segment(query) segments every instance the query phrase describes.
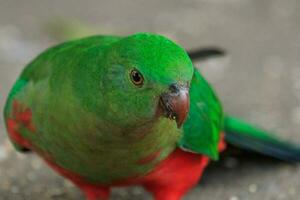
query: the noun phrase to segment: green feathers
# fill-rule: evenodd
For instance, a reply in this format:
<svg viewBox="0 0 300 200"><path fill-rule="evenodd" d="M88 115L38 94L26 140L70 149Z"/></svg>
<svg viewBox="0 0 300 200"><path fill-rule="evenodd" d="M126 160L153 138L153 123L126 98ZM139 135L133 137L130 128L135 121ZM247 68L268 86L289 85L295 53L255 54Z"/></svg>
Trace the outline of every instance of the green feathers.
<svg viewBox="0 0 300 200"><path fill-rule="evenodd" d="M225 130L226 138L231 144L286 160L299 161L300 149L296 147L272 137L263 131L234 118L227 117L224 123L222 107L214 92L208 83L194 67L186 51L175 43L162 36L149 33L139 33L127 37L111 36L95 36L67 42L48 49L31 62L24 70L10 92L4 111L4 115L9 136L18 150L30 149L37 151L42 157L60 167L78 175L91 183L110 184L125 179L135 177L141 177L152 171L160 162L164 160L178 147L184 150L205 155L214 160L218 160L218 147L221 132Z"/></svg>
<svg viewBox="0 0 300 200"><path fill-rule="evenodd" d="M229 143L240 148L252 151L269 156L282 160L286 161L295 162L300 162L300 146L290 143L278 138L266 131L260 128L254 126L237 118L229 116L226 116L224 126L226 140Z"/></svg>
<svg viewBox="0 0 300 200"><path fill-rule="evenodd" d="M198 71L195 71L191 84L190 91L190 111L187 119L183 127L184 132L182 137L178 144L184 149L207 155L216 161L218 158L218 147L220 131L222 129L223 121L223 114L221 105L214 93L214 92L204 78L203 78Z"/></svg>
<svg viewBox="0 0 300 200"><path fill-rule="evenodd" d="M128 177L146 174L165 158L178 146L190 151L207 155L214 159L218 158L217 146L222 125L222 109L210 86L194 68L192 62L184 49L163 36L147 33L139 33L128 37L108 36L95 36L67 42L51 48L42 53L27 66L16 83L6 104L5 114L11 138L14 142L34 149L60 166L78 174L93 182L106 183ZM176 93L174 85L180 88L190 86L190 111L187 119L181 128L177 128L175 120L179 113L172 113L172 119L168 119L161 107L161 94L170 93L169 98L175 98ZM24 114L14 110L14 101L23 106L27 114L19 120ZM153 154L158 155L146 163L141 161ZM173 105L171 101L165 105L170 113ZM20 122L24 128L18 129ZM186 105L184 101L177 105Z"/></svg>

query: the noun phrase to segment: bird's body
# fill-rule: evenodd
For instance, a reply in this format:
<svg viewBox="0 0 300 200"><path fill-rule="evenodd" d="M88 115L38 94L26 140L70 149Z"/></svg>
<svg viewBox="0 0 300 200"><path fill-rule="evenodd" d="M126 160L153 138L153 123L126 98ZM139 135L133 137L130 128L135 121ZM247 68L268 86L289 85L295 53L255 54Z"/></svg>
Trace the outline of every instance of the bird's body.
<svg viewBox="0 0 300 200"><path fill-rule="evenodd" d="M159 35L142 33L127 37L107 36L95 36L64 43L45 51L26 67L14 86L8 98L4 113L9 136L16 148L20 150L34 150L54 169L74 183L84 191L88 199L107 198L110 186L140 184L153 193L156 199L177 200L196 184L209 160L218 158L218 152L225 148L220 136L224 128L224 118L221 105L210 86L193 66L186 52L175 43Z"/></svg>
<svg viewBox="0 0 300 200"><path fill-rule="evenodd" d="M161 119L150 125L146 124L135 128L129 128L125 130L115 126L113 121L110 122L98 116L90 111L94 107L86 108L77 96L83 94L72 89L74 81L81 81L85 78L81 71L90 67L79 65L85 55L90 60L86 64L94 64L92 60L96 58L101 59L101 54L106 45L115 39L106 41L101 36L81 41L78 45L71 43L53 48L41 56L25 69L14 90L18 90L22 91L13 96L12 105L8 112L12 113L16 116L11 116L11 120L18 118L18 114L26 110L32 114L32 125L37 130L33 131L25 127L20 128L21 133L27 140L31 141L31 145L27 148L31 149L32 146L42 153L46 152L58 164L85 177L92 182L109 183L116 180L147 173L156 164L161 160L165 158L174 150L176 142L179 138L179 134L176 124L167 119ZM156 152L160 153L155 159L144 163L139 161ZM96 96L99 101L106 101L106 97L100 93ZM62 61L61 58L74 58L69 65ZM101 115L105 113L105 107L98 111ZM97 53L99 57L92 58L92 53ZM126 137L122 137L123 132L126 132ZM80 50L76 56L77 49ZM93 45L98 48L93 49ZM45 74L51 72L52 75ZM103 67L99 64L98 68ZM42 66L39 61L43 62ZM115 115L119 115L116 111Z"/></svg>

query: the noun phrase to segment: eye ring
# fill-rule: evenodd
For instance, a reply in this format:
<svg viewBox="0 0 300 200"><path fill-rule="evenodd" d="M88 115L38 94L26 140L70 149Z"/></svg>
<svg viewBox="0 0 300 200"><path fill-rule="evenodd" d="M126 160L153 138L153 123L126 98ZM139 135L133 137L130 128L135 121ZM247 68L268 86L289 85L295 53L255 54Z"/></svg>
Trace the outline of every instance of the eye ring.
<svg viewBox="0 0 300 200"><path fill-rule="evenodd" d="M134 69L130 72L130 78L134 85L141 87L143 85L144 79L142 75L138 70Z"/></svg>

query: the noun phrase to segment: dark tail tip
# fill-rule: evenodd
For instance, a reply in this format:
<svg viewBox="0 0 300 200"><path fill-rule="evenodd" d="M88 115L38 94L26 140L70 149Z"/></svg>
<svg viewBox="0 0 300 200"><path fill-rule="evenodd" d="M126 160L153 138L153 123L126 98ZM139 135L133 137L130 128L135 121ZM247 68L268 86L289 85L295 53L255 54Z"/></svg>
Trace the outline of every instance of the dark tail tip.
<svg viewBox="0 0 300 200"><path fill-rule="evenodd" d="M225 50L221 49L222 48L212 47L205 47L207 48L202 48L191 50L188 51L188 54L192 61L193 60L203 60L208 59L212 57L217 57L224 56L226 54Z"/></svg>

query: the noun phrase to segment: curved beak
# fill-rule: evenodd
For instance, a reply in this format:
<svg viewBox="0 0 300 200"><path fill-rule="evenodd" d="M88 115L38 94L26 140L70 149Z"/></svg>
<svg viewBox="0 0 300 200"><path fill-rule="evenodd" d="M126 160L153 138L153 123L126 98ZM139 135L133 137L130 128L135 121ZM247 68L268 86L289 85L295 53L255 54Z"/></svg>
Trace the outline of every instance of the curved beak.
<svg viewBox="0 0 300 200"><path fill-rule="evenodd" d="M179 128L181 127L183 123L186 119L189 111L190 103L189 94L189 90L187 85L172 84L169 88L169 91L163 93L160 97L160 107L162 108L164 116L172 120L176 120L177 126Z"/></svg>

